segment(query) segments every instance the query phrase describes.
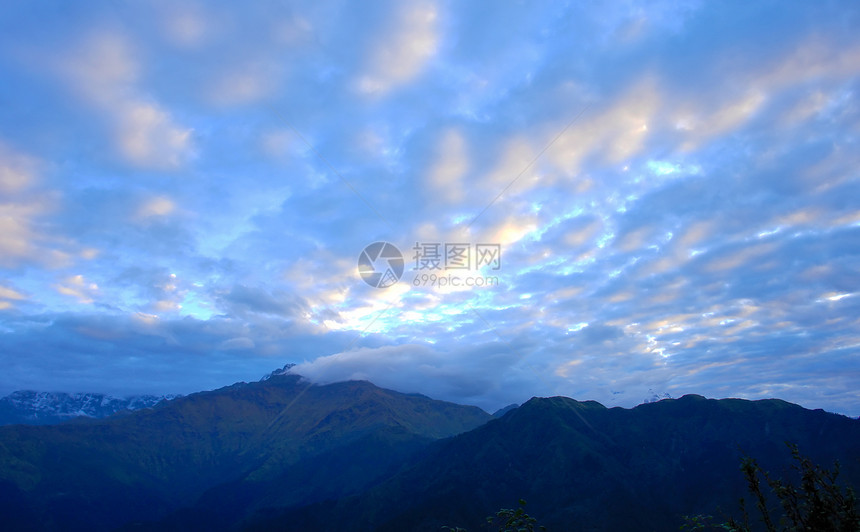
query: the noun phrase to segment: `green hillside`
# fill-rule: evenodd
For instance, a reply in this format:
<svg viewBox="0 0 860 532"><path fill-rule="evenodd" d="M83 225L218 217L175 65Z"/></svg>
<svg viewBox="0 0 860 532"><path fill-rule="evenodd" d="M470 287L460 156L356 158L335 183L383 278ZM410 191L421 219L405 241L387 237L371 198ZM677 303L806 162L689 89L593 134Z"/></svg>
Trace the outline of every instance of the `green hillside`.
<svg viewBox="0 0 860 532"><path fill-rule="evenodd" d="M155 408L105 420L43 427L13 426L0 428L0 488L5 501L19 501L6 514L34 522L37 529L108 530L129 522L158 520L180 508L193 506L201 499L215 502L234 491L225 487L241 485L244 500L230 499L229 508L217 505L215 514L220 520L238 518L258 504L283 506L306 503L357 492L403 461L405 457L435 439L467 431L491 418L482 410L384 390L365 382L346 382L323 386L309 386L294 376L280 376L258 383L235 385L178 399ZM377 455L346 452L370 448L389 450ZM325 475L310 474L309 465L322 463Z"/></svg>

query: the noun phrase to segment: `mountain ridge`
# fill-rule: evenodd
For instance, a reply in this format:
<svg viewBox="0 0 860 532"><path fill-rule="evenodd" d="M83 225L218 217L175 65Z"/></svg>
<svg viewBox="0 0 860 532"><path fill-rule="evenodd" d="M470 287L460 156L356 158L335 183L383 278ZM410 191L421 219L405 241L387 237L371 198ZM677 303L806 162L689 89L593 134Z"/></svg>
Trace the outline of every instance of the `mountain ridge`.
<svg viewBox="0 0 860 532"><path fill-rule="evenodd" d="M469 432L430 444L416 459L397 474L364 493L333 501L316 503L306 507L260 515L247 525L249 530L318 530L431 531L445 525L480 530L486 517L499 508L515 506L520 497L529 501L529 513L552 530L677 530L686 515L722 515L736 512L738 498L746 494L746 485L739 468L742 456L755 456L767 470L790 473L791 457L783 442L797 443L802 451L822 465L832 465L833 459L841 459L844 480L860 486L860 422L846 416L811 410L780 400L709 399L692 394L626 409L563 397L533 398L516 409Z"/></svg>
<svg viewBox="0 0 860 532"><path fill-rule="evenodd" d="M134 411L124 416L94 420L88 423L38 426L12 425L0 428L0 498L25 501L6 511L13 515L38 515L38 530L63 529L111 530L128 523L159 520L184 507L191 507L214 488L233 483L273 504L302 504L359 491L398 465L410 454L438 438L470 430L491 418L484 410L384 390L366 382L352 381L323 386L311 384L294 375L281 375L257 383L239 383L216 390L196 393L165 403L159 408ZM356 449L365 460L354 463L333 460ZM313 478L312 467L327 468L328 479ZM286 490L279 483L284 477L304 479L308 484L288 483ZM241 517L246 509L238 507L226 518ZM385 455L374 456L373 448L387 448ZM257 500L246 501L252 509Z"/></svg>
<svg viewBox="0 0 860 532"><path fill-rule="evenodd" d="M172 400L182 396L177 394L157 395L133 395L121 398L101 393L42 392L30 390L19 390L0 399L0 426L14 424L47 425L69 421L78 418L100 419L124 412L153 407L162 402Z"/></svg>
<svg viewBox="0 0 860 532"><path fill-rule="evenodd" d="M26 530L314 530L435 531L445 524L479 530L486 516L525 497L530 512L553 530L601 530L635 529L677 530L683 514L731 512L746 486L737 468L743 453L762 459L762 465L776 471L787 464L783 441L793 442L822 465L841 458L846 479L860 486L860 421L778 400L708 399L697 394L642 404L629 409L559 396L532 399L490 414L478 408L387 390L361 379L317 385L283 367L258 381L199 392L120 415L78 423L36 426L18 425L0 427L0 514Z"/></svg>

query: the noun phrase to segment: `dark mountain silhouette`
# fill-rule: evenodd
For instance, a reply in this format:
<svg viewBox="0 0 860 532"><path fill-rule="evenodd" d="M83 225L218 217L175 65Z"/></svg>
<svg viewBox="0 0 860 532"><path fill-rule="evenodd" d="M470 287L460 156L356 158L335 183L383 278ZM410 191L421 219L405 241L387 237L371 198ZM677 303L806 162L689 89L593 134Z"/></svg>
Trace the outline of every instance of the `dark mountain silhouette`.
<svg viewBox="0 0 860 532"><path fill-rule="evenodd" d="M517 404L511 404L509 405L497 410L493 413L493 417L496 418L502 417L510 411L515 409L520 406Z"/></svg>
<svg viewBox="0 0 860 532"><path fill-rule="evenodd" d="M253 530L323 530L438 531L442 525L463 527L473 531L486 529L485 517L502 507L513 508L521 497L528 501L528 512L551 530L678 530L684 515L704 514L718 516L738 513L738 499L746 494L746 484L739 468L744 453L757 458L764 469L787 474L792 455L783 442L795 442L810 458L829 466L835 458L842 462L842 479L860 486L860 422L840 415L810 410L779 400L749 401L733 399L711 400L691 395L675 400L664 400L630 409L606 408L592 401L582 402L562 397L535 399L473 431L434 444L397 475L359 495L297 509L258 515L249 528Z"/></svg>
<svg viewBox="0 0 860 532"><path fill-rule="evenodd" d="M213 526L223 526L262 505L278 507L296 506L357 493L379 479L389 475L413 453L432 441L473 429L490 419L490 415L478 409L380 389L367 382L347 382L315 387L292 375L275 375L261 382L235 385L215 391L194 394L120 417L80 424L0 427L0 502L3 519L38 530L110 530L129 523L158 521L181 508L205 507Z"/></svg>
<svg viewBox="0 0 860 532"><path fill-rule="evenodd" d="M552 530L678 530L684 515L737 513L737 500L747 492L739 461L744 454L757 458L763 468L781 474L792 461L784 442L796 443L804 454L824 465L841 460L844 480L860 486L860 421L779 401L709 400L694 395L623 409L561 397L534 399L495 418L480 409L436 401L418 394L402 394L357 381L318 386L282 370L259 382L190 395L118 417L52 426L0 426L0 512L4 530L316 530L437 531L443 525L485 530L484 517L523 498L529 501L528 512Z"/></svg>

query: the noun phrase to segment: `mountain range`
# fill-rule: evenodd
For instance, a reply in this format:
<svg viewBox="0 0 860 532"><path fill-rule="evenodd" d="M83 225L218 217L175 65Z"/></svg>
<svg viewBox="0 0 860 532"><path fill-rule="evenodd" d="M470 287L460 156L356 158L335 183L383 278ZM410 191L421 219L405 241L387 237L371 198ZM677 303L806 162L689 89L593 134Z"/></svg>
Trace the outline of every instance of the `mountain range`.
<svg viewBox="0 0 860 532"><path fill-rule="evenodd" d="M844 482L860 486L860 421L775 400L708 399L691 395L623 409L563 397L537 398L492 416L478 408L382 389L362 380L315 386L284 368L255 383L240 383L211 392L200 392L109 418L47 426L0 426L0 513L8 530L343 530L437 531L443 526L486 530L485 517L501 507L513 507L520 498L528 500L528 511L551 530L677 530L685 515L734 513L747 486L738 466L743 455L757 457L765 469L790 475L791 456L783 442L796 443L803 453L825 466L839 459Z"/></svg>
<svg viewBox="0 0 860 532"><path fill-rule="evenodd" d="M175 399L179 395L141 395L119 398L99 393L73 393L39 392L26 390L14 392L6 397L0 398L0 426L14 424L45 425L54 424L78 418L103 418L120 413L146 408L151 408L162 401Z"/></svg>
<svg viewBox="0 0 860 532"><path fill-rule="evenodd" d="M37 425L50 425L82 418L90 418L99 419L140 409L153 407L162 401L175 399L182 396L178 394L158 395L136 395L120 398L100 393L82 393L40 392L29 390L20 390L0 399L0 426L16 424ZM262 377L261 382L276 376L286 375L295 364L288 364Z"/></svg>
<svg viewBox="0 0 860 532"><path fill-rule="evenodd" d="M285 510L258 517L249 530L315 530L438 531L444 524L475 531L485 529L485 518L499 508L514 508L520 498L528 500L528 512L550 530L678 530L686 515L738 516L738 500L747 494L747 486L739 467L743 456L756 457L764 469L791 477L791 454L784 442L794 443L819 464L832 465L834 460L841 461L843 481L860 486L860 421L775 400L751 401L734 399L710 400L694 394L628 409L607 408L593 401L580 402L566 397L534 398L515 410L468 433L433 444L397 474L362 494L335 501L326 501L303 508Z"/></svg>

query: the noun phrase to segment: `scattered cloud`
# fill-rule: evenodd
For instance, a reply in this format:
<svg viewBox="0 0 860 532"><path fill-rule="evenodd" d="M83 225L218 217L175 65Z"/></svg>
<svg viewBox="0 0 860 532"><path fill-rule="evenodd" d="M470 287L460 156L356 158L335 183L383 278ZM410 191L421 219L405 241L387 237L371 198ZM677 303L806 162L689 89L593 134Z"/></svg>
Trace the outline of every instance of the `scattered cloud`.
<svg viewBox="0 0 860 532"><path fill-rule="evenodd" d="M616 4L504 4L491 11L469 3L263 4L240 8L195 2L72 6L60 11L27 7L14 10L0 41L0 286L1 393L23 388L121 393L191 391L254 379L287 362L318 383L358 377L399 390L496 408L537 395L561 394L629 407L659 392L759 398L775 397L858 416L860 197L860 105L860 40L845 22L858 14L855 7L793 4L774 9L663 1ZM452 286L463 273L416 271L415 243L500 243L501 263L490 286ZM359 252L375 240L396 243L406 266L401 282L381 291L366 284L356 272ZM436 273L436 285L421 286L422 273Z"/></svg>

